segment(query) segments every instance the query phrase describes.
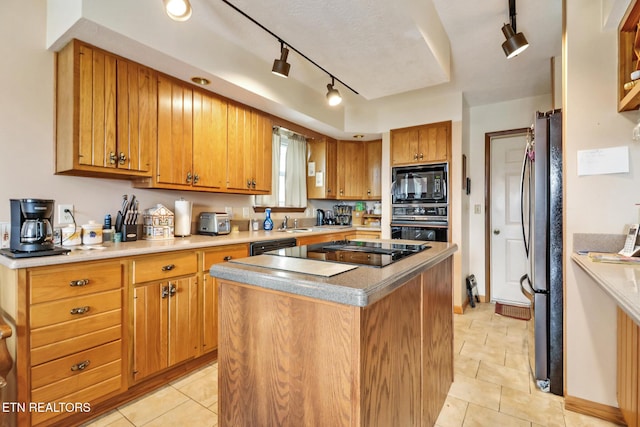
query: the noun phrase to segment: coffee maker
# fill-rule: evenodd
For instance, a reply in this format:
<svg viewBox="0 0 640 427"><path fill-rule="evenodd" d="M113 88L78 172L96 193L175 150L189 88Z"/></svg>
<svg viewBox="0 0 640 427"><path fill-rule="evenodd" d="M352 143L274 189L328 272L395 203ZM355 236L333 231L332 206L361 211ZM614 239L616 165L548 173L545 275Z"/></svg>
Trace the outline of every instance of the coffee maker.
<svg viewBox="0 0 640 427"><path fill-rule="evenodd" d="M69 252L68 250L60 248L55 248L53 237L53 226L54 200L30 199L10 199L11 228L10 245L10 251L14 257L20 257L50 255Z"/></svg>

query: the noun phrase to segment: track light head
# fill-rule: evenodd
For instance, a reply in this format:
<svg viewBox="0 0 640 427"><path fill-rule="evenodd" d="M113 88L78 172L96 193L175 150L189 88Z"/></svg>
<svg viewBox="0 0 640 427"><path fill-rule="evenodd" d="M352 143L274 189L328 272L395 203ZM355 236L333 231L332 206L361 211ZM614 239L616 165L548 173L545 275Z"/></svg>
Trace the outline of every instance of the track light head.
<svg viewBox="0 0 640 427"><path fill-rule="evenodd" d="M190 18L192 13L192 9L189 0L163 0L165 11L170 18L176 21L185 21Z"/></svg>
<svg viewBox="0 0 640 427"><path fill-rule="evenodd" d="M509 59L514 57L526 49L529 45L527 40L522 32L516 34L510 24L504 24L502 31L506 39L506 40L502 45L503 50L505 54Z"/></svg>
<svg viewBox="0 0 640 427"><path fill-rule="evenodd" d="M284 45L281 41L281 54L279 59L275 59L273 65L272 69L272 73L281 77L287 78L290 70L290 65L287 61L289 51Z"/></svg>
<svg viewBox="0 0 640 427"><path fill-rule="evenodd" d="M334 106L338 105L342 102L342 98L338 90L334 88L334 79L332 76L332 82L329 84L327 86L328 91L326 95L328 102L329 106Z"/></svg>

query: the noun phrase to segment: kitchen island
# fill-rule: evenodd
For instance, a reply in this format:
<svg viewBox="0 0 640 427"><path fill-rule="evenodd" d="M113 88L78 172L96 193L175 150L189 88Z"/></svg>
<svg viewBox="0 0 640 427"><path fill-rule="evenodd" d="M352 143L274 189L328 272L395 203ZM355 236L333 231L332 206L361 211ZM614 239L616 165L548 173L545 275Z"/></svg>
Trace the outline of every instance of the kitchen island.
<svg viewBox="0 0 640 427"><path fill-rule="evenodd" d="M211 266L210 274L218 279L220 316L218 361L219 381L219 426L291 426L314 425L349 426L434 426L453 379L452 255L458 248L453 244L429 242L430 248L382 268L360 266L338 274L327 273L327 262L263 255ZM291 271L300 269L300 260L307 263L307 273ZM288 268L286 259L293 260L294 268Z"/></svg>

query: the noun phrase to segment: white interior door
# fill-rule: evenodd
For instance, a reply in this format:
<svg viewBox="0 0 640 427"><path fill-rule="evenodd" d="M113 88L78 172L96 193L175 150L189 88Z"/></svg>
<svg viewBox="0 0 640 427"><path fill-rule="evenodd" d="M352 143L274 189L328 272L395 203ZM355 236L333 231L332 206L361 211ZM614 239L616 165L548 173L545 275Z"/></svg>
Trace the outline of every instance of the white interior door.
<svg viewBox="0 0 640 427"><path fill-rule="evenodd" d="M492 139L491 144L491 281L491 301L519 305L529 305L529 300L521 293L519 279L527 270L527 261L524 247L521 224L520 195L522 164L526 143L526 134Z"/></svg>

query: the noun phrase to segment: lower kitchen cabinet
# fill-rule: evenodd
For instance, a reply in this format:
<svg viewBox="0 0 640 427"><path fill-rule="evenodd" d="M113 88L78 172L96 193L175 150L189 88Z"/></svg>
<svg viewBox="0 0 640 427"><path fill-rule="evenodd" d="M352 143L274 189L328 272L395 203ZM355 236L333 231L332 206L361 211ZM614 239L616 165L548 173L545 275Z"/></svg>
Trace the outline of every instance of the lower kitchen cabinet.
<svg viewBox="0 0 640 427"><path fill-rule="evenodd" d="M201 324L202 328L202 353L208 353L218 348L218 281L209 275L209 268L214 264L225 262L237 258L243 258L249 256L249 249L248 244L237 244L217 247L204 251L202 267L203 285L201 289L201 308L202 320Z"/></svg>
<svg viewBox="0 0 640 427"><path fill-rule="evenodd" d="M317 243L330 242L330 241L343 240L347 239L352 232L337 232L335 233L323 234L308 236L297 237L297 246L303 246Z"/></svg>
<svg viewBox="0 0 640 427"><path fill-rule="evenodd" d="M133 377L135 381L139 381L166 368L195 357L198 351L197 322L197 277L188 277L137 286L134 290L134 335L133 342L134 356Z"/></svg>

